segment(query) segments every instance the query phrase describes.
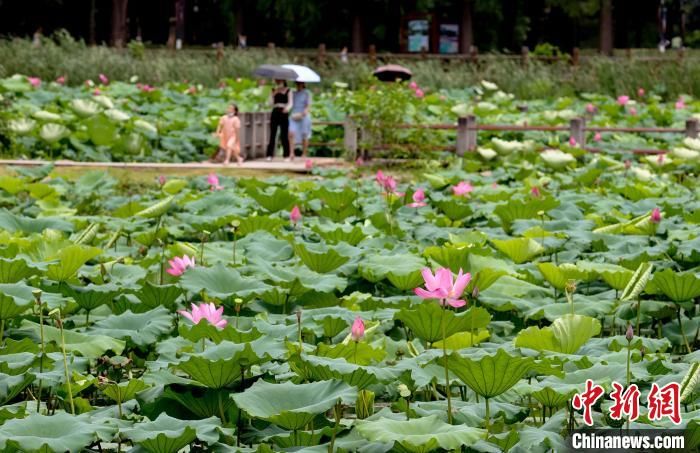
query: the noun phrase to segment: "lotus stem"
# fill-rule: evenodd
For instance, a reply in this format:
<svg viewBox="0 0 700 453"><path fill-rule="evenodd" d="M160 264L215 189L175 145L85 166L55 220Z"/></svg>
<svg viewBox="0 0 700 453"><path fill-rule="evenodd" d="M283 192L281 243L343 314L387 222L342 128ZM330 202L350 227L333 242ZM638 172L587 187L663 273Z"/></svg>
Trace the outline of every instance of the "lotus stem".
<svg viewBox="0 0 700 453"><path fill-rule="evenodd" d="M85 326L86 329L89 325L89 320L90 310L88 309L86 309Z"/></svg>
<svg viewBox="0 0 700 453"><path fill-rule="evenodd" d="M485 419L487 435L490 434L490 410L489 399L485 397Z"/></svg>
<svg viewBox="0 0 700 453"><path fill-rule="evenodd" d="M692 352L686 336L684 332L682 321L681 312L680 314L681 308L679 304L678 306L677 313L677 317L679 325L680 332L684 342L687 349L688 354L691 354Z"/></svg>
<svg viewBox="0 0 700 453"><path fill-rule="evenodd" d="M0 345L4 346L5 345L4 338L5 320L3 319L1 320L0 321Z"/></svg>
<svg viewBox="0 0 700 453"><path fill-rule="evenodd" d="M220 416L222 421L222 425L225 425L226 423L225 415L223 407L223 404L221 396L221 392L219 392L218 395L218 404Z"/></svg>
<svg viewBox="0 0 700 453"><path fill-rule="evenodd" d="M626 381L626 388L630 388L631 378L631 374L630 370L631 362L631 341L628 340L627 355ZM629 430L630 420L628 416L627 419L626 426L628 432Z"/></svg>
<svg viewBox="0 0 700 453"><path fill-rule="evenodd" d="M640 333L640 329L641 309L641 300L638 296L637 305L637 309L636 330L636 335L641 337ZM629 382L628 385L629 387Z"/></svg>
<svg viewBox="0 0 700 453"><path fill-rule="evenodd" d="M354 362L356 365L358 364L357 359L357 353L358 345L358 341L355 341L354 352ZM300 345L301 347L301 344Z"/></svg>
<svg viewBox="0 0 700 453"><path fill-rule="evenodd" d="M450 389L449 372L449 368L447 351L446 344L446 329L445 322L446 302L447 301L443 300L442 309L441 323L442 335L442 341L444 362L445 378L445 388L447 400L447 415L448 423L452 425L452 410Z"/></svg>
<svg viewBox="0 0 700 453"><path fill-rule="evenodd" d="M329 453L334 453L334 446L337 432L340 422L341 416L340 409L340 403L338 403L334 406L334 410L335 424L333 430L331 439L328 450Z"/></svg>
<svg viewBox="0 0 700 453"><path fill-rule="evenodd" d="M66 354L64 333L60 310L59 309L57 322L59 327L61 339L61 346L63 358L65 373L66 382L68 393L71 410L71 414L75 415L75 410L73 398L72 393L70 376L68 368L67 354Z"/></svg>
<svg viewBox="0 0 700 453"><path fill-rule="evenodd" d="M43 323L43 304L41 300L39 295L36 300L39 304L39 319L41 350L41 357L39 365L39 369L40 373L43 373L43 362L45 354L45 345ZM40 410L42 387L43 382L41 378L38 385L37 402L37 414L39 414Z"/></svg>

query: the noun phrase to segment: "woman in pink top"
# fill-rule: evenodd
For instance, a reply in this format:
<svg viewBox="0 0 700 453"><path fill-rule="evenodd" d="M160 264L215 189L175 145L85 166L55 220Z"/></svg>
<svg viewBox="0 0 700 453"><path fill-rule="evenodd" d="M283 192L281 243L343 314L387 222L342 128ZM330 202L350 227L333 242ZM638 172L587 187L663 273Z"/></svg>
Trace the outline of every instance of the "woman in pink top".
<svg viewBox="0 0 700 453"><path fill-rule="evenodd" d="M232 154L240 165L243 161L240 152L240 130L241 124L238 115L238 107L232 103L226 115L222 116L217 127L216 134L220 140L220 152L224 151L224 165L230 164Z"/></svg>

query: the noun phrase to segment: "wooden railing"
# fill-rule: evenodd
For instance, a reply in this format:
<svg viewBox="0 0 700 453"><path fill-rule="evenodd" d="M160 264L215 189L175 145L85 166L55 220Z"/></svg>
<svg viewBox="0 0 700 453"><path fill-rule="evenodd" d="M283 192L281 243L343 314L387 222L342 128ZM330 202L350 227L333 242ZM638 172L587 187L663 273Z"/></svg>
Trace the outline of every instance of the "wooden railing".
<svg viewBox="0 0 700 453"><path fill-rule="evenodd" d="M431 149L454 151L459 157L478 148L478 131L525 132L532 131L555 132L568 132L578 145L592 152L602 152L600 148L586 147L586 132L637 133L658 133L685 134L686 137L697 138L700 132L700 121L694 118L688 119L684 128L644 127L618 127L586 126L584 118L573 118L567 126L527 125L487 124L478 124L476 116L471 115L464 117L460 117L456 123L426 124L386 124L386 128L406 129L456 130L456 145L437 145ZM359 155L359 151L366 151L400 148L411 150L421 148L417 145L381 144L374 145L371 150L362 149L361 137L362 131L352 118L347 117L344 121L314 121L314 125L343 127L343 142L311 142L310 146L339 147L351 156ZM264 157L269 137L269 129L270 113L241 113L243 151L251 158ZM654 149L633 149L629 152L637 154L663 154L668 150Z"/></svg>

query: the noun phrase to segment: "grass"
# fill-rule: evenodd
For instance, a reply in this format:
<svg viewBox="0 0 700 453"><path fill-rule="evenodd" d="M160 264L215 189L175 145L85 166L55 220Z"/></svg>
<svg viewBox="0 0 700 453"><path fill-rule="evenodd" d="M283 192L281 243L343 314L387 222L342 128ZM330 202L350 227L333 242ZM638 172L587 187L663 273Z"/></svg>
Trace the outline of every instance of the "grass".
<svg viewBox="0 0 700 453"><path fill-rule="evenodd" d="M241 51L228 48L218 57L215 49L184 50L176 52L164 49L118 50L102 46L90 47L62 33L51 39L45 39L41 47L33 47L30 40L16 39L0 41L0 78L19 73L51 80L60 75L67 76L68 83L79 84L88 79L95 80L101 71L113 79L126 80L136 75L142 83L160 84L173 81L214 86L227 77L250 77L253 69L261 63L281 63L290 62L312 65L322 76L324 85L329 86L338 81L348 83L354 87L368 80L374 67L366 59L352 60L350 64L343 64L334 56L329 55L323 65L319 65L314 57L292 51L252 49ZM460 89L485 79L493 81L505 90L525 99L558 96L567 96L583 92L595 92L616 96L623 92L633 92L639 87L650 89L668 99L675 99L679 94L700 95L700 66L694 56L678 61L646 61L590 57L582 60L579 66L574 67L565 62L545 63L531 60L527 67L523 67L518 59L483 58L476 64L458 60L445 61L434 59L402 61L395 59L391 61L410 67L418 84L434 89Z"/></svg>

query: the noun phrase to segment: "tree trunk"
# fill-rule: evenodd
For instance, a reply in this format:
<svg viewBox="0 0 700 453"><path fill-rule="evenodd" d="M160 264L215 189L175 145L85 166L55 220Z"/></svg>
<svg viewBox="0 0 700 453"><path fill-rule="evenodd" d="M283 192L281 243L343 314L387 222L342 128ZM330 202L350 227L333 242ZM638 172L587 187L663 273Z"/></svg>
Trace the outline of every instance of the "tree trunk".
<svg viewBox="0 0 700 453"><path fill-rule="evenodd" d="M612 0L601 0L600 23L600 50L601 54L611 56L613 53L613 33Z"/></svg>
<svg viewBox="0 0 700 453"><path fill-rule="evenodd" d="M128 0L112 0L112 44L114 47L121 48L126 44L127 36L127 16Z"/></svg>
<svg viewBox="0 0 700 453"><path fill-rule="evenodd" d="M176 45L176 49L180 49L184 43L185 33L185 18L186 0L175 0L175 23Z"/></svg>
<svg viewBox="0 0 700 453"><path fill-rule="evenodd" d="M364 43L362 17L358 12L354 12L352 22L352 52L364 52Z"/></svg>
<svg viewBox="0 0 700 453"><path fill-rule="evenodd" d="M460 52L463 54L468 54L474 42L473 39L473 29L472 12L473 8L472 4L472 0L462 0L462 11L460 29Z"/></svg>
<svg viewBox="0 0 700 453"><path fill-rule="evenodd" d="M89 42L92 46L96 45L96 15L95 0L91 0L90 4L89 21Z"/></svg>

